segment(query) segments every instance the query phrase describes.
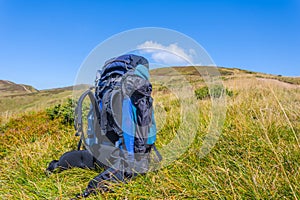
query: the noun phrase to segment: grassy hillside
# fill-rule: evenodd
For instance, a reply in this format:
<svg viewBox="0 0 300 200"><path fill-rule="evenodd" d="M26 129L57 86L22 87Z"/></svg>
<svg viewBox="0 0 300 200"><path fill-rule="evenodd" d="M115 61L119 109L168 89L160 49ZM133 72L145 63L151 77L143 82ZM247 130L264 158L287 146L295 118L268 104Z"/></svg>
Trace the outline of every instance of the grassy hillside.
<svg viewBox="0 0 300 200"><path fill-rule="evenodd" d="M178 134L184 135L196 129L196 135L188 149L175 161L159 170L137 178L125 185L121 184L113 185L114 193L101 194L88 199L300 199L300 193L300 117L300 88L297 84L298 78L292 78L292 84L287 82L288 78L250 72L237 69L220 69L224 85L229 91L233 91L233 96L227 96L227 111L222 134L210 153L204 157L200 157L204 138L209 129L212 101L208 98L201 99L187 98L185 89L182 93L182 99L171 93L168 86L160 86L155 79L153 92L156 108L156 118L158 129L157 147L162 150ZM99 173L93 171L78 169L67 170L47 177L44 172L48 162L65 152L76 148L77 139L71 126L64 122L63 117L51 118L45 110L26 114L12 119L0 127L0 156L1 160L0 165L0 199L68 199L83 190L90 179ZM205 85L197 73L190 68L176 68L181 74L185 73L186 80L192 84L192 90L200 89ZM154 78L174 72L174 70L160 69L151 72ZM180 121L182 112L186 112L189 123ZM179 79L169 76L169 82L176 84ZM184 103L189 103L191 108L183 108ZM176 151L180 146L174 145L170 147ZM196 127L192 127L190 123L194 123Z"/></svg>
<svg viewBox="0 0 300 200"><path fill-rule="evenodd" d="M31 86L12 83L14 82L0 80L0 118L6 121L12 117L26 112L43 110L54 105L64 103L68 98L72 98L73 92L73 87L57 88L56 89L44 90L39 91L35 89ZM77 92L83 92L80 88Z"/></svg>

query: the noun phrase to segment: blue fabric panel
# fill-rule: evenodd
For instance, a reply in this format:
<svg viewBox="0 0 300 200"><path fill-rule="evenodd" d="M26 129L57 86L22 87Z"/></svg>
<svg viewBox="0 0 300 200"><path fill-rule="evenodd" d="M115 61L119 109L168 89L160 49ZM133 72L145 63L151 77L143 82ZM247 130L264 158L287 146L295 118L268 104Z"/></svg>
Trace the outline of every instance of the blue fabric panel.
<svg viewBox="0 0 300 200"><path fill-rule="evenodd" d="M102 100L99 101L99 107L101 113L102 110Z"/></svg>
<svg viewBox="0 0 300 200"><path fill-rule="evenodd" d="M131 103L132 110L133 114L133 119L135 124L137 124L137 114L136 110L137 110L135 106ZM130 100L130 102L131 102L131 101Z"/></svg>
<svg viewBox="0 0 300 200"><path fill-rule="evenodd" d="M125 99L124 97L122 108L122 126L124 141L126 149L130 155L134 153L134 143L135 125L133 119L132 105L130 100L127 96Z"/></svg>
<svg viewBox="0 0 300 200"><path fill-rule="evenodd" d="M157 132L156 128L156 124L154 114L154 110L152 110L152 125L151 125L147 141L147 144L154 144L154 143L156 140L156 132Z"/></svg>

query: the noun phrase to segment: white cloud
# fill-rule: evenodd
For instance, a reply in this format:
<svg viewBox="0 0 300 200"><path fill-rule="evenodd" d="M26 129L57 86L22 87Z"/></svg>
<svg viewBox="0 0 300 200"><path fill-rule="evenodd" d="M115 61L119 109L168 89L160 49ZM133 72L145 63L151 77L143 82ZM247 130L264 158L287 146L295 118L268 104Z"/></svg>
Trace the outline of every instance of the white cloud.
<svg viewBox="0 0 300 200"><path fill-rule="evenodd" d="M137 50L138 49L144 53L148 53L151 54L151 57L155 62L170 65L189 65L194 62L193 61L193 56L195 56L195 50L193 49L189 49L188 52L186 51L175 43L165 46L159 43L151 41L147 41L137 46Z"/></svg>

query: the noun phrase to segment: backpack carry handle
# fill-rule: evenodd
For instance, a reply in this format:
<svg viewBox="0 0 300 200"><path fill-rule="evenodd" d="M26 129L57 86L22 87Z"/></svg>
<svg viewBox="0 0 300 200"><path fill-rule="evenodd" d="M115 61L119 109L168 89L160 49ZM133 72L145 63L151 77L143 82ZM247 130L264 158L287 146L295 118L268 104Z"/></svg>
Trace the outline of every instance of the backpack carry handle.
<svg viewBox="0 0 300 200"><path fill-rule="evenodd" d="M77 105L75 109L75 114L74 127L76 131L75 137L76 136L80 136L80 140L78 144L78 149L79 151L82 143L82 140L84 136L83 126L82 117L82 106L84 99L88 96L93 107L94 109L95 107L95 113L99 124L101 116L100 115L99 106L92 91L90 90L93 88L89 88L91 89L86 90L80 97L78 101Z"/></svg>

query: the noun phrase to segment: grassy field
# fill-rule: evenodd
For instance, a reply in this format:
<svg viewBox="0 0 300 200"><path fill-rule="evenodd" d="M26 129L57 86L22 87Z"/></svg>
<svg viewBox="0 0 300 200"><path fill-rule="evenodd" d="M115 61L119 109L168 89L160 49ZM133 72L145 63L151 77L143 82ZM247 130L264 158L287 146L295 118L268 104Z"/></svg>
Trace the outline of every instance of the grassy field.
<svg viewBox="0 0 300 200"><path fill-rule="evenodd" d="M189 96L185 90L182 100L178 100L178 96L170 93L169 86L154 85L154 95L158 133L157 146L162 149L169 145L179 155L177 159L160 169L138 177L127 184L117 184L113 186L114 193L101 194L87 199L300 199L300 87L297 82L289 83L280 79L290 78L266 75L235 69L222 69L221 73L224 85L228 90L233 91L233 96L226 98L227 112L221 136L208 155L201 157L201 146L210 126L212 102L208 99L198 100ZM45 110L41 108L40 111L30 112L11 118L1 125L0 132L1 137L0 144L0 174L0 199L69 199L76 194L84 190L88 181L100 172L80 169L74 169L55 174L48 177L44 173L47 163L69 150L75 149L78 140L75 136L72 126L64 123L62 118L51 119ZM190 144L182 154L178 151L181 147L170 141L178 134L184 135L195 130L197 135L185 144ZM186 69L179 69L180 73L185 73L194 90L205 85L196 73ZM185 111L181 111L186 103L195 106ZM163 75L168 72L154 71L153 76ZM181 122L182 112L186 114L187 120ZM180 84L176 76L172 82Z"/></svg>

